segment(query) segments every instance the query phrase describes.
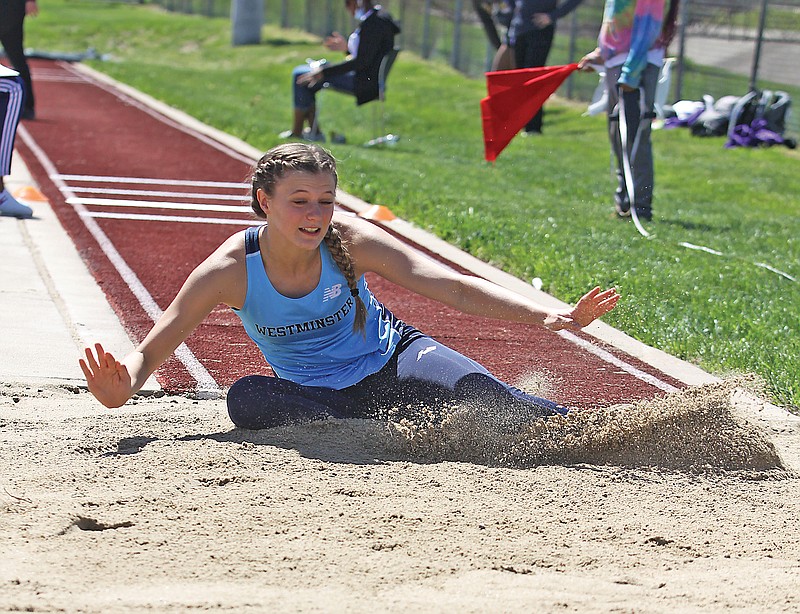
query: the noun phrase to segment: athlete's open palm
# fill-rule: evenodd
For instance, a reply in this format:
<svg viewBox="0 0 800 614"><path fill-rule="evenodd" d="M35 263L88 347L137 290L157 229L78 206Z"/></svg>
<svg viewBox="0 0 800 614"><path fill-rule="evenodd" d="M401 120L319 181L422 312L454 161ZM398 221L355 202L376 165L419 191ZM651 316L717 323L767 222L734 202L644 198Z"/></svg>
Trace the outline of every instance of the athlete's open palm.
<svg viewBox="0 0 800 614"><path fill-rule="evenodd" d="M615 288L611 288L603 291L598 287L595 287L580 299L569 315L574 323L581 327L586 326L598 318L612 310L616 305L620 297Z"/></svg>
<svg viewBox="0 0 800 614"><path fill-rule="evenodd" d="M99 342L95 347L96 356L90 347L85 349L86 359L80 359L79 364L86 378L89 389L100 402L107 407L112 408L119 407L127 401L131 392L131 379L127 367L114 358L112 354L104 350Z"/></svg>

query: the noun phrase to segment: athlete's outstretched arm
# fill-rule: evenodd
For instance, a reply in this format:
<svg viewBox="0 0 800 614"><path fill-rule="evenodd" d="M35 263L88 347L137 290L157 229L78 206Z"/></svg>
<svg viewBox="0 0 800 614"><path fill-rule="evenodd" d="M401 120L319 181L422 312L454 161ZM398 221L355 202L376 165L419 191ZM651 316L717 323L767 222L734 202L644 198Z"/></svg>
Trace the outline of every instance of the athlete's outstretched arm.
<svg viewBox="0 0 800 614"><path fill-rule="evenodd" d="M419 294L438 301L465 313L510 321L543 325L555 330L566 328L580 329L614 308L619 300L619 295L614 288L602 290L597 286L585 294L574 307L562 310L550 309L524 296L481 278L458 273L420 254L375 225L363 220L342 219L341 224L350 236L351 251L359 273L370 271Z"/></svg>
<svg viewBox="0 0 800 614"><path fill-rule="evenodd" d="M234 235L191 273L172 302L139 346L120 361L98 343L92 348L85 348L85 358L80 358L79 363L87 381L88 388L102 404L110 408L121 406L142 387L149 377L174 351L218 304L223 303L241 308L246 290L246 274L243 262L244 258L243 239Z"/></svg>

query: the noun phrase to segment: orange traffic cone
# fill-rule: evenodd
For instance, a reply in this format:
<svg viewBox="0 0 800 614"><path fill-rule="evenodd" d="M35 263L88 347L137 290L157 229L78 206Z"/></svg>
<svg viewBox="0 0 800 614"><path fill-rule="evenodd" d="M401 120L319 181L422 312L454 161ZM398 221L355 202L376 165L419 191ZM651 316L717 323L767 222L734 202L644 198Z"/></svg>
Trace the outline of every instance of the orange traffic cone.
<svg viewBox="0 0 800 614"><path fill-rule="evenodd" d="M373 205L373 206L358 214L360 217L371 220L380 221L390 221L396 219L396 216L392 213L390 209L382 205Z"/></svg>
<svg viewBox="0 0 800 614"><path fill-rule="evenodd" d="M16 198L24 200L39 201L43 202L48 200L39 189L33 186L25 186L15 190L12 195Z"/></svg>

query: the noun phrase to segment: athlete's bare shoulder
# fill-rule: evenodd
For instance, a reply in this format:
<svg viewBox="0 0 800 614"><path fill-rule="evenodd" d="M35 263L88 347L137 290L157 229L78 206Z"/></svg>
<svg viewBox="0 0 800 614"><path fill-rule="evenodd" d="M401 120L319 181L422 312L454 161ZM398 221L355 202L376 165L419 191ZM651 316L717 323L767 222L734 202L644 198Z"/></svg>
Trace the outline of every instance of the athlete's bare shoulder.
<svg viewBox="0 0 800 614"><path fill-rule="evenodd" d="M203 283L217 289L220 296L220 301L237 308L243 304L247 285L245 242L246 231L240 231L230 236L202 262L197 266L190 277L196 283Z"/></svg>
<svg viewBox="0 0 800 614"><path fill-rule="evenodd" d="M349 251L356 269L357 276L370 271L386 276L386 269L404 263L412 253L409 247L384 229L380 225L353 215L337 214L333 219L342 236L343 240Z"/></svg>
<svg viewBox="0 0 800 614"><path fill-rule="evenodd" d="M370 221L363 219L352 213L346 212L338 211L335 212L332 220L341 234L343 239L350 248L357 248L360 244L374 240L375 237L385 233L384 231Z"/></svg>

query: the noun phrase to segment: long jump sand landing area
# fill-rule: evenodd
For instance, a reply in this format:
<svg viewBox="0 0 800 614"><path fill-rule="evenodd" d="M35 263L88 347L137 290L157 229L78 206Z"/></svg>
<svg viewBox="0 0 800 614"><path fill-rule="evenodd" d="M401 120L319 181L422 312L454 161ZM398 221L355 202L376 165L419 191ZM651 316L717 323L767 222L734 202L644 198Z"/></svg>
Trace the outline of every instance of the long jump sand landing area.
<svg viewBox="0 0 800 614"><path fill-rule="evenodd" d="M138 397L121 410L106 411L74 383L4 383L0 388L0 611L128 612L139 611L449 612L639 612L800 611L800 470L799 420L730 382L721 382L599 325L576 338L457 316L372 279L376 291L396 313L489 365L497 374L583 408L567 417L525 426L485 408L458 411L439 425L403 422L331 421L257 432L232 429L221 399L209 398L246 372L269 372L226 310L219 309L158 376L164 389L190 394ZM165 116L137 96L82 69L62 64L36 63L40 119L24 125L18 145L27 166L135 342L147 330L191 268L227 235L249 224L242 182L256 152L177 115ZM434 258L530 293L533 289L449 249L401 221L388 226ZM358 211L366 205L342 194L342 206ZM36 223L5 220L37 234Z"/></svg>

